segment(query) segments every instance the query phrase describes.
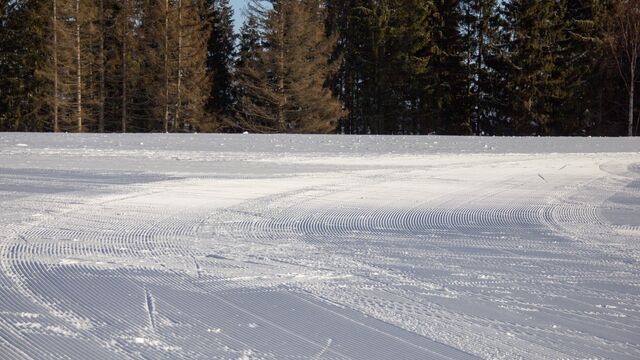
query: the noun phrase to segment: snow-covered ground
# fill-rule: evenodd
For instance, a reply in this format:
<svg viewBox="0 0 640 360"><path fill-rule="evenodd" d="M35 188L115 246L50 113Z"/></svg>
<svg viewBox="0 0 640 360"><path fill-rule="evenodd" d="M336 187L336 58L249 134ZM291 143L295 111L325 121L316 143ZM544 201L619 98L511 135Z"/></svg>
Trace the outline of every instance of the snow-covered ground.
<svg viewBox="0 0 640 360"><path fill-rule="evenodd" d="M50 359L68 358L296 359L493 359L640 358L640 139L602 139L204 135L96 135L0 134L0 359Z"/></svg>

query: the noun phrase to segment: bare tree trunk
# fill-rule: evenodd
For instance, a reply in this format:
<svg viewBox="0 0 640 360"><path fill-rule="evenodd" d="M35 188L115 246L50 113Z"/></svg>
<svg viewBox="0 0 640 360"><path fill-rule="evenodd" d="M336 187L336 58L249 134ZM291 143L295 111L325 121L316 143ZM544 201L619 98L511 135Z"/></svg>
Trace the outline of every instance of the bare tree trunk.
<svg viewBox="0 0 640 360"><path fill-rule="evenodd" d="M105 93L105 68L104 45L104 0L100 0L99 8L100 18L100 34L99 57L100 74L99 97L99 112L98 131L102 133L104 130L104 125Z"/></svg>
<svg viewBox="0 0 640 360"><path fill-rule="evenodd" d="M599 91L599 97L598 116L598 122L597 129L599 130L602 128L603 124L603 120L604 104L603 100L604 96L602 88L600 88Z"/></svg>
<svg viewBox="0 0 640 360"><path fill-rule="evenodd" d="M481 87L483 83L482 69L484 65L485 37L485 25L486 27L485 18L485 9L481 1L478 2L479 10L479 17L480 21L478 33L478 50L476 75L477 77L477 86L475 100L476 109L475 110L476 115L475 124L475 128L474 130L476 135L480 135L482 132L480 123L481 119L481 109L482 91Z"/></svg>
<svg viewBox="0 0 640 360"><path fill-rule="evenodd" d="M123 29L122 52L122 117L121 122L122 132L126 134L127 116L127 84L128 80L127 69L127 51L128 29L129 13L128 0L124 0L124 10Z"/></svg>
<svg viewBox="0 0 640 360"><path fill-rule="evenodd" d="M81 59L80 26L80 13L79 9L80 5L80 0L75 0L76 30L76 88L76 97L77 105L76 103L77 119L77 132L83 132L82 115L82 82L81 63Z"/></svg>
<svg viewBox="0 0 640 360"><path fill-rule="evenodd" d="M279 33L280 40L279 67L279 89L280 97L278 107L278 126L280 132L285 132L285 120L284 109L286 105L287 98L286 100L284 77L285 67L284 60L285 62L284 37L285 26L284 21L284 13L285 9L280 8L280 35ZM283 6L281 2L280 6Z"/></svg>
<svg viewBox="0 0 640 360"><path fill-rule="evenodd" d="M380 62L380 49L378 46L377 41L379 41L376 37L376 33L372 33L372 46L374 54L373 53L375 88L374 98L375 104L375 114L374 118L375 134L379 135L382 134L381 100L381 95Z"/></svg>
<svg viewBox="0 0 640 360"><path fill-rule="evenodd" d="M635 83L636 81L636 71L640 57L640 5L635 1L629 1L627 2L618 2L614 10L615 11L612 17L613 21L608 24L608 42L620 76L623 81L628 92L628 136L633 136Z"/></svg>
<svg viewBox="0 0 640 360"><path fill-rule="evenodd" d="M629 90L629 103L628 132L628 136L633 136L634 134L633 130L634 116L634 99L635 93L634 95L635 85L635 70L632 66L631 71L631 78ZM635 63L632 65L635 66Z"/></svg>
<svg viewBox="0 0 640 360"><path fill-rule="evenodd" d="M59 113L58 92L58 57L57 50L58 52L57 25L57 0L53 0L53 43L54 41L53 48L54 74L54 88L53 95L54 110L53 132L60 132L59 126L58 111Z"/></svg>
<svg viewBox="0 0 640 360"><path fill-rule="evenodd" d="M165 132L169 132L169 127L168 123L169 119L169 78L168 55L168 41L169 9L169 1L165 0L164 27L164 69L165 91L164 103L165 107L163 124Z"/></svg>
<svg viewBox="0 0 640 360"><path fill-rule="evenodd" d="M182 0L178 0L178 61L177 68L178 66L177 83L177 104L175 112L175 120L173 124L173 130L175 131L178 125L180 119L181 97L181 88L182 66Z"/></svg>

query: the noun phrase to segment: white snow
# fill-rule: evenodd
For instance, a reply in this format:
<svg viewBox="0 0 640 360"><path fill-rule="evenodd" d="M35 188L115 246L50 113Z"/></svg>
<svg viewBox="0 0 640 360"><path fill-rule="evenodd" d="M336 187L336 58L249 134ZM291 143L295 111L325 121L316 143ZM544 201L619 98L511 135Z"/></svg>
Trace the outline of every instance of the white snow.
<svg viewBox="0 0 640 360"><path fill-rule="evenodd" d="M138 135L0 134L0 357L8 359L100 358L259 359L327 358L366 359L426 358L443 359L640 358L640 140L621 138L522 138L293 136L162 134Z"/></svg>

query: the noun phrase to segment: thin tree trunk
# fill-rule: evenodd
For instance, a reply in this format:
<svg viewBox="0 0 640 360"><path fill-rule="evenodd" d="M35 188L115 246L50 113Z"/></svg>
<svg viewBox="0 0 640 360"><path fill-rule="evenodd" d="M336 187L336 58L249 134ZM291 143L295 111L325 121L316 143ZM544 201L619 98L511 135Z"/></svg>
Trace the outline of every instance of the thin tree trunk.
<svg viewBox="0 0 640 360"><path fill-rule="evenodd" d="M53 132L60 132L59 125L58 114L59 110L58 95L58 57L57 50L58 52L57 29L57 0L53 0L53 43L54 41L53 48L54 74L53 107L54 113Z"/></svg>
<svg viewBox="0 0 640 360"><path fill-rule="evenodd" d="M284 109L286 105L286 98L284 86L285 86L284 78L285 66L284 34L285 27L284 20L284 8L281 2L280 15L280 35L279 33L280 41L279 64L279 73L278 84L280 96L278 107L278 126L280 132L285 132L285 128Z"/></svg>
<svg viewBox="0 0 640 360"><path fill-rule="evenodd" d="M123 133L126 133L127 117L127 84L128 80L127 67L127 49L128 31L129 11L128 4L128 0L124 0L124 9L123 30L122 53L122 65L123 69L122 78L122 123L121 125Z"/></svg>
<svg viewBox="0 0 640 360"><path fill-rule="evenodd" d="M173 130L175 131L178 125L180 119L181 97L181 88L182 66L182 0L178 0L178 59L177 96L177 103L175 115L175 120L173 124Z"/></svg>
<svg viewBox="0 0 640 360"><path fill-rule="evenodd" d="M100 15L100 34L99 57L100 74L99 97L99 112L98 131L102 133L105 127L104 120L105 98L105 68L104 45L104 0L100 0L99 9Z"/></svg>
<svg viewBox="0 0 640 360"><path fill-rule="evenodd" d="M479 10L479 16L480 22L478 34L478 47L477 72L477 78L476 101L476 107L475 111L476 115L475 123L475 131L476 135L480 135L482 132L480 123L481 119L481 109L482 89L481 87L483 83L482 69L484 64L484 56L485 46L484 42L485 32L485 9L481 1L478 2Z"/></svg>
<svg viewBox="0 0 640 360"><path fill-rule="evenodd" d="M77 116L77 132L83 132L82 115L82 81L81 64L80 23L80 13L79 8L80 4L80 0L76 0L75 4L76 26L76 82L76 86Z"/></svg>
<svg viewBox="0 0 640 360"><path fill-rule="evenodd" d="M380 54L381 50L378 46L377 42L381 40L377 38L375 32L372 37L373 41L374 72L375 86L374 92L375 110L375 115L374 115L376 131L375 130L376 135L382 134L382 120L381 113L382 109L381 104L381 92L380 85L381 87L380 70Z"/></svg>
<svg viewBox="0 0 640 360"><path fill-rule="evenodd" d="M473 90L474 78L477 80L477 72L475 77L472 74L475 69L472 63L475 50L479 52L480 46L474 48L475 45L473 36L475 34L477 23L475 22L464 26L466 26L465 30L467 38L466 51L466 87L467 91L466 95L467 99L475 99L474 88ZM473 109L467 114L466 119L470 128L475 132L475 126L476 122ZM465 16L470 18L473 4L471 2L465 9Z"/></svg>
<svg viewBox="0 0 640 360"><path fill-rule="evenodd" d="M604 97L602 88L600 88L599 91L599 97L598 116L598 122L597 129L601 131L603 124L603 118L604 106L603 97Z"/></svg>
<svg viewBox="0 0 640 360"><path fill-rule="evenodd" d="M163 125L165 132L169 132L169 127L168 123L169 119L169 78L168 55L168 42L169 8L169 1L165 0L164 27L164 71L165 89L164 108L165 106Z"/></svg>
<svg viewBox="0 0 640 360"><path fill-rule="evenodd" d="M608 38L608 43L615 61L621 78L625 82L625 87L628 92L628 136L633 136L635 83L636 81L636 71L640 54L640 26L638 20L640 17L640 10L635 0L627 2L619 2L613 17L614 21L610 24ZM628 65L628 73L625 71Z"/></svg>
<svg viewBox="0 0 640 360"><path fill-rule="evenodd" d="M633 130L634 116L634 99L635 93L634 95L635 87L635 70L632 66L631 71L629 94L629 104L628 127L628 136L634 136ZM635 63L632 64L635 66Z"/></svg>

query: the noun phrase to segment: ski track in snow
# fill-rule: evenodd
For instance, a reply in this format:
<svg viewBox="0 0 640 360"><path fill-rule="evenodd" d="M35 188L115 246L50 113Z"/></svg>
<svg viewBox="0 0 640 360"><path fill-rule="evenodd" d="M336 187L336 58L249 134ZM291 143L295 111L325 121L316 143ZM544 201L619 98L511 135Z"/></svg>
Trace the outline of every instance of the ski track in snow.
<svg viewBox="0 0 640 360"><path fill-rule="evenodd" d="M0 359L116 358L255 359L577 359L588 358L639 359L640 351L640 141L632 139L598 139L200 135L98 135L0 134Z"/></svg>

